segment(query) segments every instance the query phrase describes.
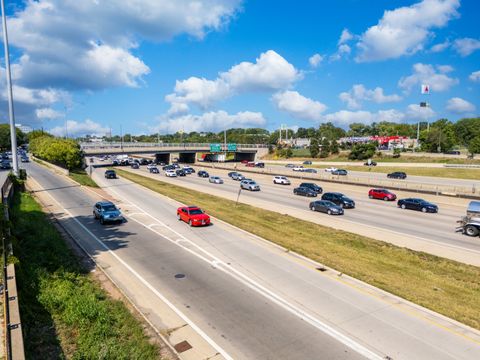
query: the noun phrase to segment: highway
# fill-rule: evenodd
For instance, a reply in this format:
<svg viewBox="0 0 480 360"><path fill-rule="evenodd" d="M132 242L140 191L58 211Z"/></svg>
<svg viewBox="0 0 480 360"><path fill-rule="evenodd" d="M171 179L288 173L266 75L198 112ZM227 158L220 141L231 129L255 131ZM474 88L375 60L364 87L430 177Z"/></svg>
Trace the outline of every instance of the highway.
<svg viewBox="0 0 480 360"><path fill-rule="evenodd" d="M328 182L316 182L325 192L330 191L342 192L356 202L356 209L346 209L344 216L329 216L325 214L311 212L308 206L312 199L301 196L293 195L293 188L299 185L303 180L291 178L292 186L273 185L272 176L249 173L243 174L260 184L262 190L258 192L241 191L240 201L270 210L283 212L324 225L372 237L392 243L399 235L407 239L399 244L408 247L480 266L480 243L479 238L473 238L455 232L456 222L465 212L469 199L454 199L446 197L395 191L399 198L412 197L421 197L439 205L439 213L435 214L400 209L396 206L396 202L387 202L379 200L372 200L368 198L368 187L346 185ZM211 175L218 175L224 179L224 184L210 184L206 178L200 178L195 174L184 177L169 178L161 174L150 174L144 165L138 170L133 170L129 167L122 168L129 171L139 172L145 175L182 186L224 197L236 201L240 183L229 178L226 170L204 168ZM442 247L438 253L434 251L437 246ZM453 255L447 256L450 249ZM195 166L197 171L203 167ZM240 166L237 171L242 172Z"/></svg>
<svg viewBox="0 0 480 360"><path fill-rule="evenodd" d="M75 221L66 221L66 226L73 227L79 242L96 253L103 251L96 243L97 239L122 260L124 264L150 284L152 290L162 294L177 307L207 336L216 344L223 358L242 359L355 359L359 358L384 359L475 359L480 357L480 333L390 295L332 271L318 272L312 263L301 259L257 238L214 219L211 227L190 229L186 224L177 221L175 212L177 203L123 179L104 180L102 168L95 170L93 177L102 188L113 197L126 215L128 221L120 225L101 226L91 215L92 204L100 198L60 176L53 173L37 164L27 164L29 174ZM149 309L149 317L162 316Z"/></svg>

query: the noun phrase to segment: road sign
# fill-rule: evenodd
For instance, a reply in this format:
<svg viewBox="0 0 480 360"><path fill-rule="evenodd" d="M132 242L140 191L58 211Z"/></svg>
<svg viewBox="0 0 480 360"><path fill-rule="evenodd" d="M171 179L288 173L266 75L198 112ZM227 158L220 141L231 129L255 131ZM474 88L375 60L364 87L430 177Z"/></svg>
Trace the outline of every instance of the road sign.
<svg viewBox="0 0 480 360"><path fill-rule="evenodd" d="M221 144L210 144L210 152L220 152L222 151L221 146Z"/></svg>
<svg viewBox="0 0 480 360"><path fill-rule="evenodd" d="M424 94L430 94L430 86L427 84L422 84L421 87L421 93Z"/></svg>
<svg viewBox="0 0 480 360"><path fill-rule="evenodd" d="M227 150L230 151L237 151L237 144L227 144Z"/></svg>

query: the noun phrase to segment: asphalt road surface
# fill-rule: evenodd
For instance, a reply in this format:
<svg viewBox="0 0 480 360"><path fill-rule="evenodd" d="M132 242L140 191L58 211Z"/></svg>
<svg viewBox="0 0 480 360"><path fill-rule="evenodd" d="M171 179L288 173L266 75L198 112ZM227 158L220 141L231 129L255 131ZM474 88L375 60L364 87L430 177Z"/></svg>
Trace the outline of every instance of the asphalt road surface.
<svg viewBox="0 0 480 360"><path fill-rule="evenodd" d="M94 171L94 179L118 201L127 217L127 222L120 225L102 226L92 218L91 211L95 198L62 177L54 174L37 164L30 164L27 172L90 232L79 236L79 241L91 242L94 235L161 293L179 308L204 332L222 348L224 357L238 359L345 359L368 358L417 359L475 359L480 357L480 337L478 333L432 313L344 277L340 277L333 271L318 272L313 264L286 253L276 247L214 219L211 227L191 228L176 219L176 203L123 179L105 180L102 168Z"/></svg>

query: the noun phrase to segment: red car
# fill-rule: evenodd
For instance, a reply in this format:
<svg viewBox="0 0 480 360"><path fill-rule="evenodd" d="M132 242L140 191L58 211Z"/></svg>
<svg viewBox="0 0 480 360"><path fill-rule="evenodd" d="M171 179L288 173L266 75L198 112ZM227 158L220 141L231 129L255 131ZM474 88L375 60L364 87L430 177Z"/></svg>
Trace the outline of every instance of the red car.
<svg viewBox="0 0 480 360"><path fill-rule="evenodd" d="M191 226L205 226L210 225L210 217L202 210L196 206L189 206L187 207L181 207L177 209L177 216L178 220L183 221L187 223Z"/></svg>
<svg viewBox="0 0 480 360"><path fill-rule="evenodd" d="M244 165L247 167L255 167L255 162L248 162Z"/></svg>
<svg viewBox="0 0 480 360"><path fill-rule="evenodd" d="M372 199L379 199L387 201L392 201L396 200L397 196L393 193L386 189L371 189L368 194L369 198Z"/></svg>
<svg viewBox="0 0 480 360"><path fill-rule="evenodd" d="M250 160L241 160L241 164L247 164L249 161Z"/></svg>

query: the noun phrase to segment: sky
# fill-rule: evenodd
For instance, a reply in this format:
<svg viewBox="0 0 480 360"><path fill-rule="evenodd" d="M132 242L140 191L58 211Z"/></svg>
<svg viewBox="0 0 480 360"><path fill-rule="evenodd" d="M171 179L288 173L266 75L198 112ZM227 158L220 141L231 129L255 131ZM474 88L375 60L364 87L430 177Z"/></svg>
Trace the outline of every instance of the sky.
<svg viewBox="0 0 480 360"><path fill-rule="evenodd" d="M480 27L478 21L480 2L476 0L368 0L347 0L325 1L303 0L290 1L266 0L48 0L6 1L7 20L16 122L38 129L42 128L60 136L75 136L129 133L134 135L186 131L219 131L234 127L259 127L274 130L283 125L292 128L317 126L328 121L347 129L352 122L369 123L382 121L413 123L445 118L455 121L462 118L478 116L480 107ZM8 120L5 62L2 56L0 69L0 115L2 124ZM428 85L429 94L422 94L422 85ZM429 107L420 107L420 102L427 102Z"/></svg>

